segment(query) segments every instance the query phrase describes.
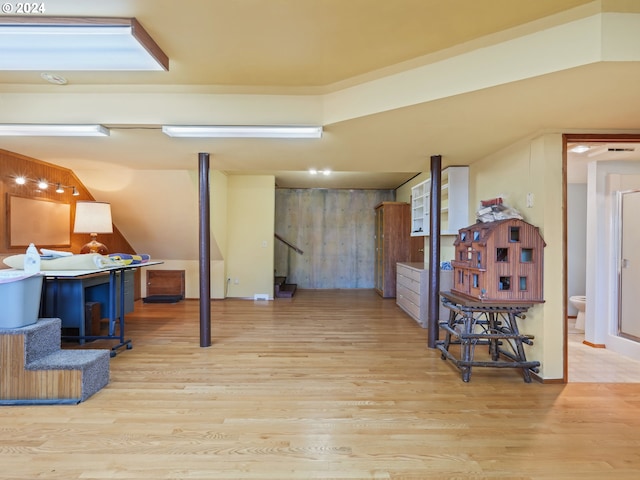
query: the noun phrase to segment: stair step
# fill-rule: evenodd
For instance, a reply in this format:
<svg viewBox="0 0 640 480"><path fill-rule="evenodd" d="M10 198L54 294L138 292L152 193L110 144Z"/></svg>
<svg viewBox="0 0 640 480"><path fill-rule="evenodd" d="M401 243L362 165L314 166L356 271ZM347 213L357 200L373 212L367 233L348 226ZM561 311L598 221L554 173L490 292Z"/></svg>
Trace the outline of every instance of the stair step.
<svg viewBox="0 0 640 480"><path fill-rule="evenodd" d="M297 284L284 284L280 286L280 288L276 290L276 296L280 298L290 298L294 295L297 288Z"/></svg>
<svg viewBox="0 0 640 480"><path fill-rule="evenodd" d="M37 323L14 330L14 334L23 334L25 338L24 342L25 354L25 364L31 363L43 357L60 350L61 341L60 334L60 320L54 321L40 319Z"/></svg>
<svg viewBox="0 0 640 480"><path fill-rule="evenodd" d="M68 350L61 350L42 357L35 361L25 365L25 370L76 370L81 372L81 394L80 401L84 401L107 385L109 381L109 370L110 354L109 350L101 349L74 350L70 349Z"/></svg>
<svg viewBox="0 0 640 480"><path fill-rule="evenodd" d="M25 368L29 370L49 370L53 369L72 370L80 370L85 371L101 361L106 360L107 364L110 358L110 354L109 350L103 349L64 349L39 358L39 359L33 362L26 364Z"/></svg>
<svg viewBox="0 0 640 480"><path fill-rule="evenodd" d="M294 295L297 285L293 284L286 283L286 276L275 276L274 279L275 292L274 296L281 298L290 298Z"/></svg>
<svg viewBox="0 0 640 480"><path fill-rule="evenodd" d="M108 384L111 353L108 349L76 349L61 350L61 320L57 318L41 318L34 324L18 328L0 330L0 386L0 405L61 404L79 403L87 399Z"/></svg>

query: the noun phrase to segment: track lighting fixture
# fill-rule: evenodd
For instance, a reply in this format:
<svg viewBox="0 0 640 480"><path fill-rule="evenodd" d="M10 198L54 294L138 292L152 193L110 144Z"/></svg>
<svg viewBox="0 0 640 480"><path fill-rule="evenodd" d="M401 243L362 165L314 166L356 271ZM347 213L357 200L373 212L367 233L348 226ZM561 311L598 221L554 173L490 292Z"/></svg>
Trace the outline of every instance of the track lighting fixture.
<svg viewBox="0 0 640 480"><path fill-rule="evenodd" d="M46 190L49 186L50 183L45 179L31 179L27 177L21 175L19 176L13 177L16 184L19 185L35 184L39 190ZM64 194L66 189L72 189L72 196L78 196L79 194L76 187L74 186L63 185L63 184L59 182L55 182L56 187L55 192L59 194Z"/></svg>

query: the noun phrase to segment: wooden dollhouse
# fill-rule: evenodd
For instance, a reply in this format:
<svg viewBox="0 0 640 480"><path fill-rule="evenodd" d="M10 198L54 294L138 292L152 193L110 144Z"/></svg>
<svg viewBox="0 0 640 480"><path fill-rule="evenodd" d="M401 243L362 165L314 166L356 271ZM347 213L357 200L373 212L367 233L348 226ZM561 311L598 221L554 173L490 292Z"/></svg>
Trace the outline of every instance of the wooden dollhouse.
<svg viewBox="0 0 640 480"><path fill-rule="evenodd" d="M520 219L514 218L484 223L479 223L460 229L454 242L456 258L451 262L454 272L454 285L451 292L482 302L507 303L543 303L543 251L545 244L539 232L538 228Z"/></svg>

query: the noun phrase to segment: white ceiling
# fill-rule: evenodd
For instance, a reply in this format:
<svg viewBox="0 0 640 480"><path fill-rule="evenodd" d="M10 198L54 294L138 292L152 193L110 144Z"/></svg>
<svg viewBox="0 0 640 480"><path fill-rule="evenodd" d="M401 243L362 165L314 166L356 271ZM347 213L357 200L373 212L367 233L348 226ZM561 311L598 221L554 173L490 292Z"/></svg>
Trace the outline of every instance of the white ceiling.
<svg viewBox="0 0 640 480"><path fill-rule="evenodd" d="M67 86L46 85L38 72L0 72L0 123L71 122L75 121L103 123L113 129L108 139L3 138L0 147L74 169L132 168L150 170L195 168L198 152L211 152L212 168L235 173L267 173L275 175L277 184L283 187L394 188L428 168L430 155L442 154L444 164L469 164L516 141L541 132L636 131L640 125L640 62L592 62L582 59L572 64L571 44L561 45L553 66L517 76L512 73L527 70L530 64L544 64L543 53L529 51L484 65L474 65L493 46L503 44L515 49L520 37L603 12L601 1L577 0L268 0L112 0L108 2L79 2L72 0L47 0L46 15L136 17L170 58L169 72L52 72L68 78ZM158 130L163 123L197 123L222 121L238 123L312 123L320 118L326 131L322 139L313 141L257 140L169 139ZM418 79L424 65L443 74L424 83L424 92L403 80ZM467 58L469 75L448 76L448 61ZM332 169L331 177L307 175L311 167ZM613 0L606 5L632 10L628 2Z"/></svg>
<svg viewBox="0 0 640 480"><path fill-rule="evenodd" d="M619 142L615 143L605 142L578 142L576 143L567 143L567 183L587 183L587 177L588 163L596 161L640 161L640 143ZM573 152L570 150L578 146L584 146L590 148L583 152Z"/></svg>

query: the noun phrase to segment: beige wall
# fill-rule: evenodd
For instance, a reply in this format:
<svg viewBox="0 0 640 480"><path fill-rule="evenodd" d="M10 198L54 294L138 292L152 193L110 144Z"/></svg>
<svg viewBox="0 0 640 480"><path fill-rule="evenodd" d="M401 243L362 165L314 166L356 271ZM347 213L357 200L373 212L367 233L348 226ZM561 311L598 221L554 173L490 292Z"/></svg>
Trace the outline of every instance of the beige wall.
<svg viewBox="0 0 640 480"><path fill-rule="evenodd" d="M503 196L505 203L517 209L527 222L539 227L546 244L544 263L544 304L534 306L528 313L526 319L521 321L521 331L535 336L534 345L527 349L528 358L542 362L540 376L545 379L563 379L564 350L564 320L563 301L564 295L563 266L562 171L562 136L558 134L549 134L516 144L470 165L470 205L474 210L481 200ZM533 207L527 208L527 193L533 194Z"/></svg>
<svg viewBox="0 0 640 480"><path fill-rule="evenodd" d="M229 220L227 224L227 248L226 263L227 277L231 278L227 292L227 297L252 298L257 294L267 294L269 298L273 298L274 282L274 228L275 206L275 177L270 175L236 175L227 177L227 214Z"/></svg>
<svg viewBox="0 0 640 480"><path fill-rule="evenodd" d="M222 299L228 296L232 297L253 298L254 293L268 293L272 298L273 288L273 257L274 177L270 176L229 176L219 171L211 170L210 175L211 285L211 298ZM186 298L199 298L199 260L164 260L163 265L149 268L185 270ZM262 247L262 238L267 239L267 248ZM232 277L232 281L227 284L228 277ZM238 284L234 283L233 279L238 279ZM230 226L229 219L234 220ZM250 249L254 253L247 253Z"/></svg>
<svg viewBox="0 0 640 480"><path fill-rule="evenodd" d="M111 203L116 225L138 253L150 254L152 259L162 261L161 265L144 268L142 272L141 297L146 296L145 271L149 269L185 270L185 298L199 298L198 226L199 218L199 180L197 170L155 170L151 171L119 169L114 171L99 164L96 168L86 168L77 172L78 176L97 199ZM225 253L227 242L227 178L223 173L211 170L210 176L211 252L211 298L225 298Z"/></svg>
<svg viewBox="0 0 640 480"><path fill-rule="evenodd" d="M545 303L533 307L521 323L522 332L535 335L533 346L527 347L528 358L542 362L540 376L545 379L562 379L564 375L564 309L562 187L562 134L549 134L517 143L482 159L470 165L469 225L475 222L475 213L481 200L502 196L506 204L517 209L527 222L539 227L546 244L544 267L544 293ZM424 172L396 191L397 201L410 201L411 187L430 177L429 172ZM443 237L441 247L443 260L450 260L453 256L453 247L448 246L449 237ZM533 206L527 207L527 194L532 194ZM428 237L425 237L425 253L428 247Z"/></svg>
<svg viewBox="0 0 640 480"><path fill-rule="evenodd" d="M185 270L185 294L187 298L199 298L198 225L199 179L196 170L140 171L122 171L106 176L101 168L81 170L78 175L90 191L95 192L96 199L111 202L117 224L126 238L131 238L133 247L140 253L150 253L153 259L163 261L162 265L148 268ZM253 298L255 293L273 295L273 253L275 178L271 176L242 175L229 177L220 171L210 170L211 261L211 298L238 297ZM146 297L146 284L142 281L141 295ZM123 183L127 188L128 195L123 195ZM233 280L227 284L229 276Z"/></svg>
<svg viewBox="0 0 640 480"><path fill-rule="evenodd" d="M198 172L193 170L175 171L122 171L110 176L97 169L87 169L79 172L81 179L99 200L111 202L118 225L127 239L132 237L132 246L140 253L150 253L153 259L163 261L162 265L147 268L152 269L185 270L185 297L199 299L198 222L199 185ZM273 294L273 249L275 180L273 176L228 176L219 171L210 170L211 261L211 298L221 299L226 296L252 298L257 293ZM143 273L141 296L147 296ZM128 196L123 195L123 182L127 187ZM232 281L227 285L229 276Z"/></svg>
<svg viewBox="0 0 640 480"><path fill-rule="evenodd" d="M230 218L228 212L228 176L219 171L211 171L210 176L210 214L211 218L210 223L212 249L218 249L218 256L212 252L211 273L211 298L221 299L226 297L226 282L227 274L226 270L228 237L228 219Z"/></svg>

